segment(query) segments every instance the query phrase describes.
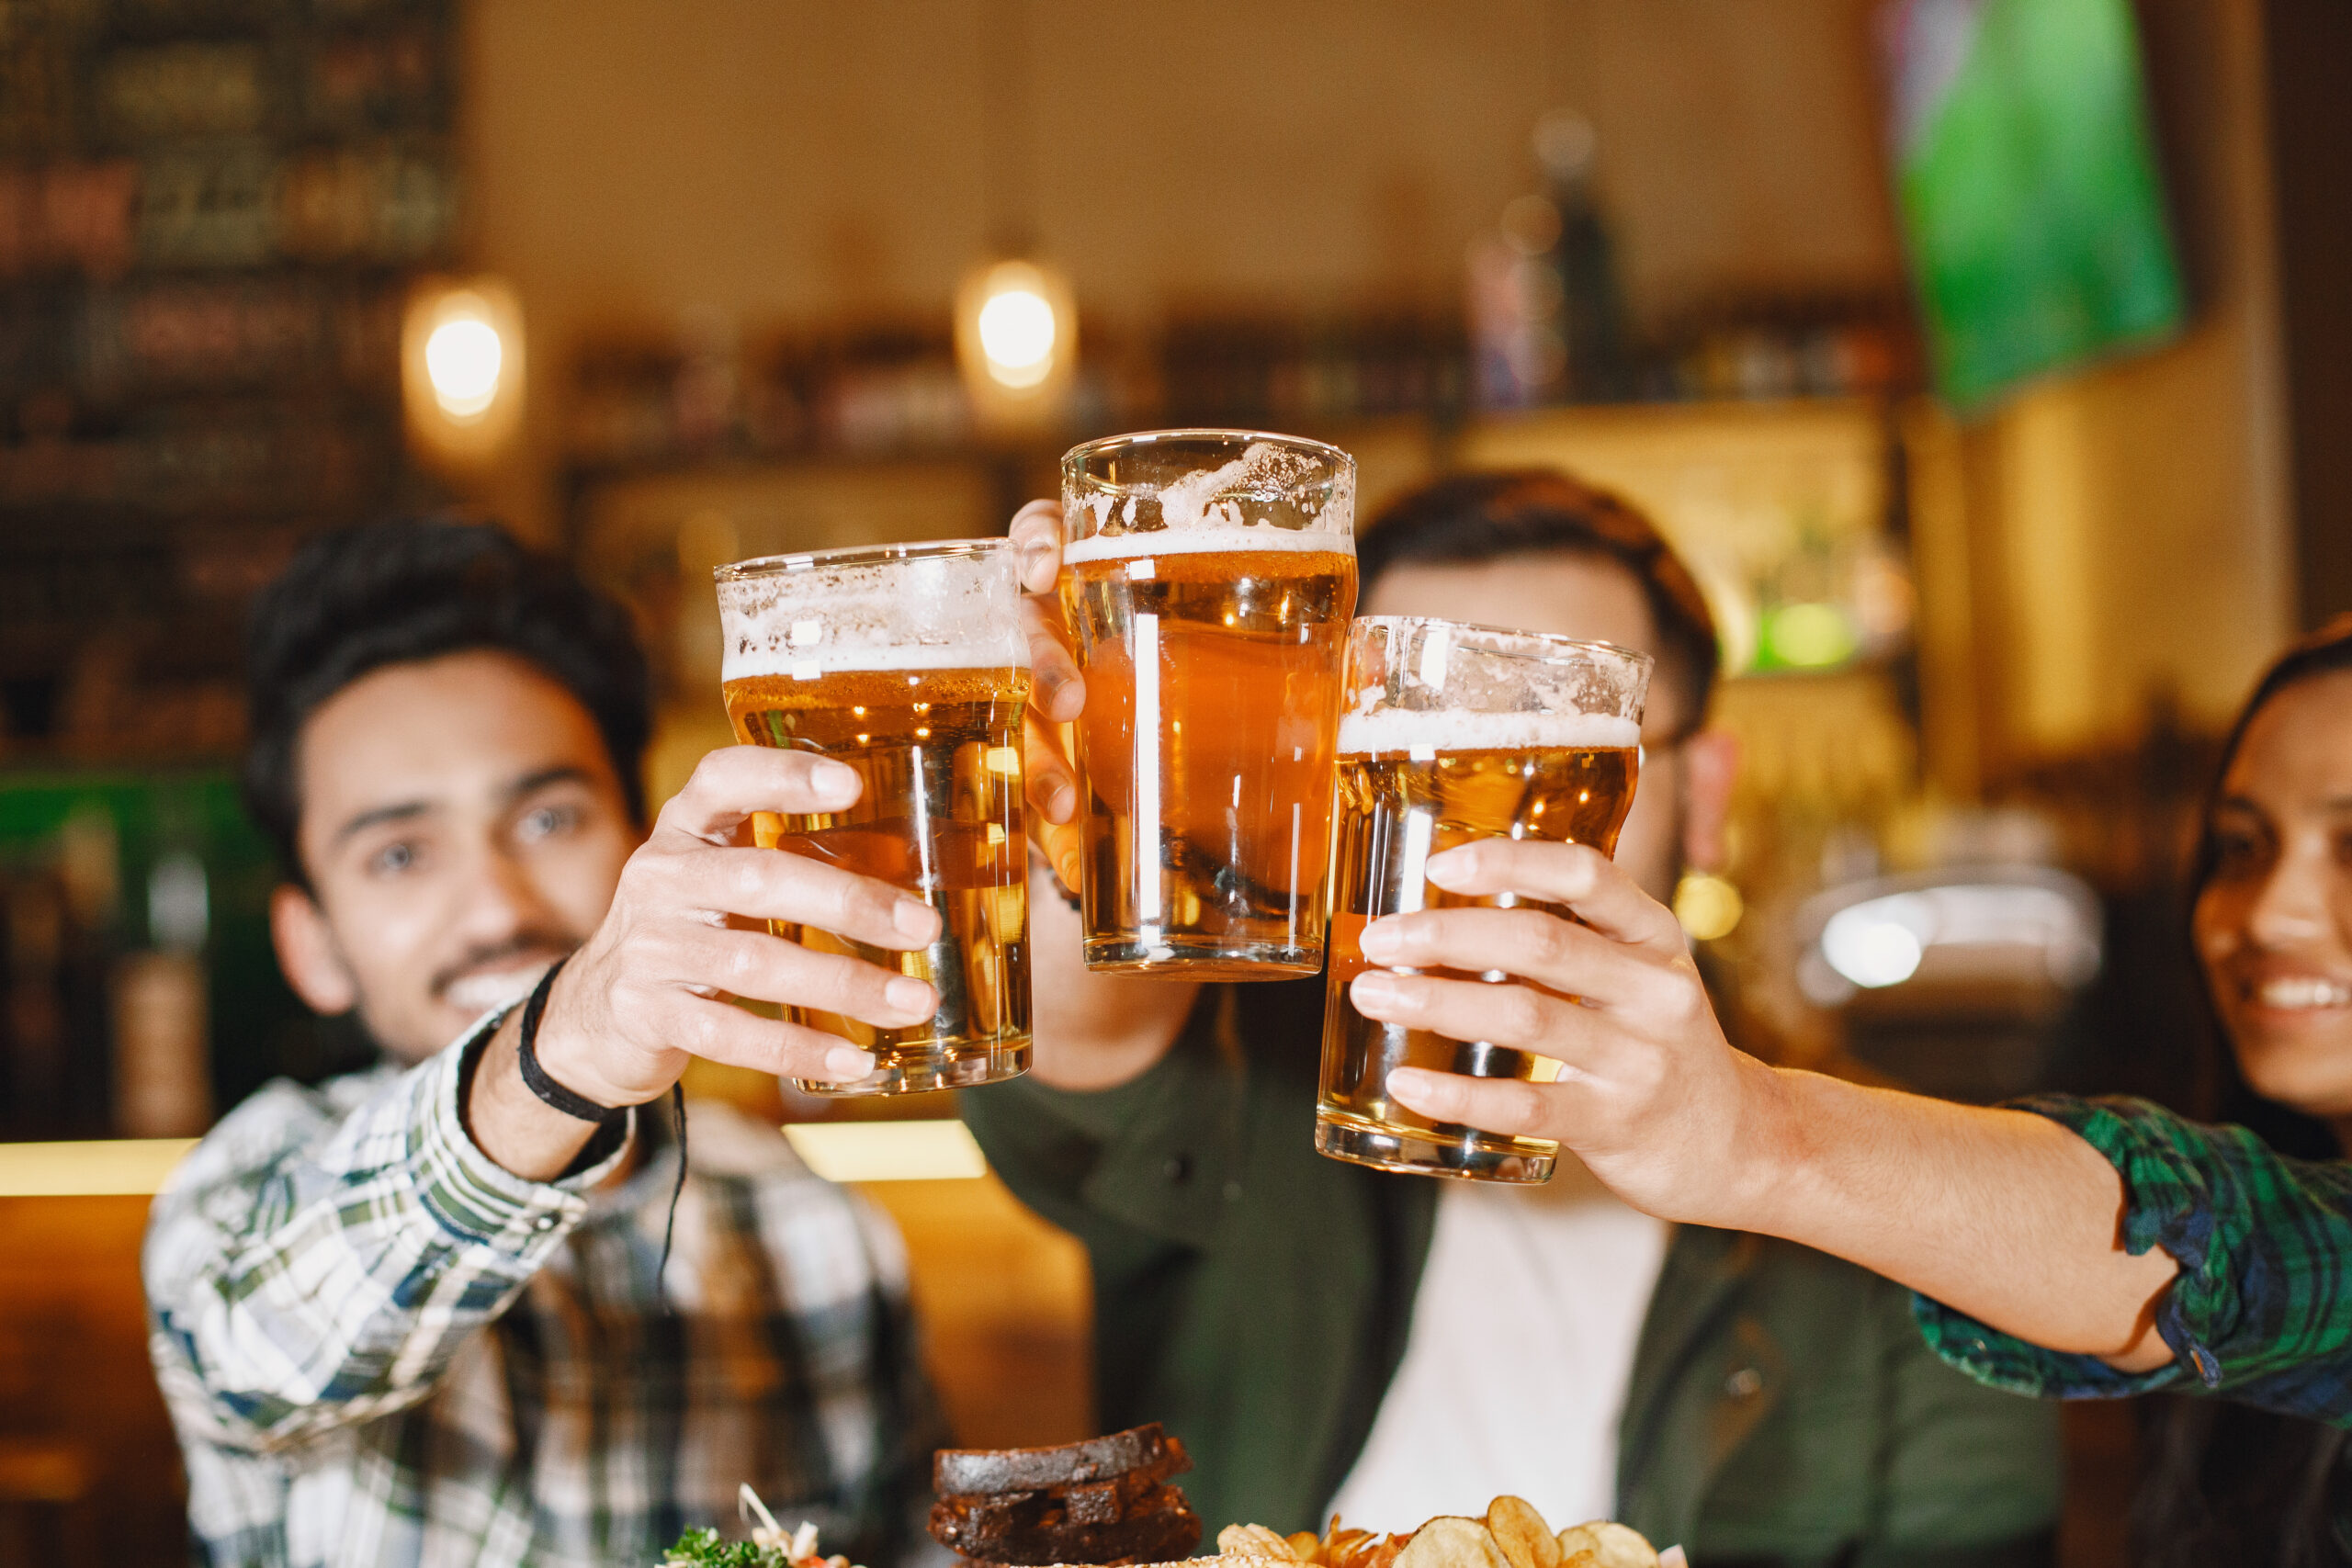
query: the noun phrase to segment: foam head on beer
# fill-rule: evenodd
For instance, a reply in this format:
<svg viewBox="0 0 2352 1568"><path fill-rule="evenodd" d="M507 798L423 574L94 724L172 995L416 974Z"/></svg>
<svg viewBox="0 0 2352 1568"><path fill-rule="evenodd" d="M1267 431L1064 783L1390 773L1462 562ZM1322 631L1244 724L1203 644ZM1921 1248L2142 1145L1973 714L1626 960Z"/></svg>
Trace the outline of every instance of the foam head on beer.
<svg viewBox="0 0 2352 1568"><path fill-rule="evenodd" d="M1420 711L1387 707L1373 712L1351 710L1341 716L1337 750L1342 755L1400 754L1414 756L1443 750L1528 751L1547 749L1635 749L1640 743L1638 721L1614 714L1589 714L1577 711L1481 713L1445 709Z"/></svg>
<svg viewBox="0 0 2352 1568"><path fill-rule="evenodd" d="M1183 468L1184 456L1196 446L1237 438L1221 432L1171 432L1115 439L1138 445L1128 477L1111 462L1103 487L1079 491L1064 558L1069 564L1150 554L1240 550L1330 551L1353 557L1354 468L1342 453L1283 437L1250 439L1238 455L1211 466Z"/></svg>
<svg viewBox="0 0 2352 1568"><path fill-rule="evenodd" d="M767 558L720 569L717 592L724 639L722 682L765 676L804 680L843 671L1029 668L1028 644L1016 616L1007 609L1007 588L1018 602L1012 560L992 554L915 553L913 546Z"/></svg>

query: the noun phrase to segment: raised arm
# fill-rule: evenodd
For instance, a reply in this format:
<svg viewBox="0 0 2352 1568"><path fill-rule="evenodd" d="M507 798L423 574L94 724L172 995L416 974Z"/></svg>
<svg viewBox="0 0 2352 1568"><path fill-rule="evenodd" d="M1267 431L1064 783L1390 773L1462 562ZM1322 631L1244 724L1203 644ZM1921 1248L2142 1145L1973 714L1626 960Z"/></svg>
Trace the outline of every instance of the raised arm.
<svg viewBox="0 0 2352 1568"><path fill-rule="evenodd" d="M217 1128L156 1203L144 1259L159 1375L184 1429L228 1447L269 1448L395 1409L428 1393L472 1330L500 1314L585 1214L585 1195L625 1154L625 1138L551 1107L521 1082L513 1012L386 1084L362 1105L336 1107L291 1089L272 1090ZM886 884L806 858L741 844L741 828L755 809L801 814L846 807L861 786L854 771L803 753L738 746L708 756L626 866L607 916L559 975L547 1003L537 1055L554 1082L600 1107L637 1107L664 1095L694 1055L778 1075L847 1080L872 1071L871 1057L834 1036L728 1005L733 995L847 1014L884 1027L914 1023L937 1007L930 985L846 956L815 951L743 924L774 920L812 926L890 950L922 946L938 919L927 904Z"/></svg>
<svg viewBox="0 0 2352 1568"><path fill-rule="evenodd" d="M2125 1244L2126 1190L2117 1167L2088 1141L2046 1117L2019 1111L1973 1109L1768 1066L1732 1049L1720 1031L1674 918L1594 851L1575 846L1491 840L1430 859L1430 880L1464 895L1514 893L1573 908L1581 926L1535 909L1457 908L1390 917L1366 929L1363 952L1385 965L1507 971L1529 983L1498 985L1368 970L1353 983L1357 1006L1369 1016L1533 1051L1566 1064L1557 1082L1540 1085L1401 1069L1389 1082L1396 1100L1425 1115L1510 1134L1561 1139L1627 1201L1668 1219L1778 1235L1849 1258L2022 1340L2139 1371L2166 1366L2175 1352L2155 1332L2158 1309L2179 1268L2170 1253Z"/></svg>

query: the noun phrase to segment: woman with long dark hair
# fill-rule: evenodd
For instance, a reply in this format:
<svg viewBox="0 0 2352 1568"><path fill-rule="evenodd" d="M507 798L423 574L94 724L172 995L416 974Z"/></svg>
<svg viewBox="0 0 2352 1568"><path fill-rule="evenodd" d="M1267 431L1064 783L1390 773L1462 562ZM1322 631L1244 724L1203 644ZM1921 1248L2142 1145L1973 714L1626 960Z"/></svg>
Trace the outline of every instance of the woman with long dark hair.
<svg viewBox="0 0 2352 1568"><path fill-rule="evenodd" d="M2191 880L2193 941L2225 1050L2215 1052L2207 1114L2251 1128L2279 1152L2306 1159L2340 1159L2352 1150L2352 616L2289 649L2261 680L2231 733L2205 817ZM2352 1563L2352 1479L2346 1476L2344 1429L2309 1420L2219 1402L2164 1397L2146 1421L2147 1461L2134 1507L2135 1559L2147 1568L2223 1562L2301 1568Z"/></svg>

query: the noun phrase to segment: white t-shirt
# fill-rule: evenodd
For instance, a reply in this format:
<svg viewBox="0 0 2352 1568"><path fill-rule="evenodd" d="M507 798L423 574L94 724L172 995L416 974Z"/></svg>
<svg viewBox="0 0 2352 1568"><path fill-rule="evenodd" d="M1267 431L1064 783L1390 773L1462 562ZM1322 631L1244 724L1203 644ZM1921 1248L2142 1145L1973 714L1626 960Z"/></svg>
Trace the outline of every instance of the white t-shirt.
<svg viewBox="0 0 2352 1568"><path fill-rule="evenodd" d="M1445 1182L1403 1359L1381 1404L1370 1438L1331 1506L1350 1527L1405 1532L1441 1514L1479 1516L1499 1493L1521 1495L1556 1528L1613 1515L1618 1428L1636 1346L1667 1247L1669 1227L1621 1203L1565 1151L1553 1180L1535 1188L1468 1181Z"/></svg>

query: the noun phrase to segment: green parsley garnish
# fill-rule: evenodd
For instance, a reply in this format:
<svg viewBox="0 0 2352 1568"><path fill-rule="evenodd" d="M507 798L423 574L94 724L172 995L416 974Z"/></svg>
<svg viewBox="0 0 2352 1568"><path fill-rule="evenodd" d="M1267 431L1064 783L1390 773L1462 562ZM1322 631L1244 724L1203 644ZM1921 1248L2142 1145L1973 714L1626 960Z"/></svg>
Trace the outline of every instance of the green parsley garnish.
<svg viewBox="0 0 2352 1568"><path fill-rule="evenodd" d="M688 1529L670 1550L662 1568L790 1568L783 1551L745 1541L724 1541L715 1529Z"/></svg>

